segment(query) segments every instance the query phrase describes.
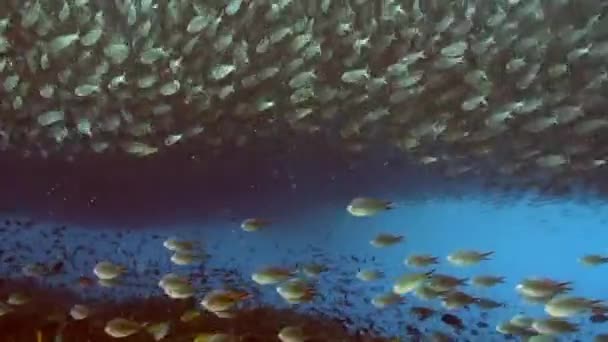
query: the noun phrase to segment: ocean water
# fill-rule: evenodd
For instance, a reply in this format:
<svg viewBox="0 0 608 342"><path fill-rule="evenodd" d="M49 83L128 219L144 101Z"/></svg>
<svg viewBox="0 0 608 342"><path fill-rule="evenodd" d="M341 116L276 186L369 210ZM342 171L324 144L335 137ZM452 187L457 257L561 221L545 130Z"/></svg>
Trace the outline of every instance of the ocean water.
<svg viewBox="0 0 608 342"><path fill-rule="evenodd" d="M494 326L520 312L535 318L545 317L542 306L527 304L515 293L515 286L522 278L535 276L573 282L573 295L602 299L606 298L605 267L584 267L576 260L587 253L606 254L608 212L604 200L587 192L549 198L530 192L502 192L487 188L474 179L444 179L436 169L410 166L405 160L379 153L353 160L312 146L280 156L247 151L215 158L212 164L196 161L186 151L155 159L123 162L107 158L70 163L26 161L6 156L2 162L5 174L1 181L3 210L0 246L0 276L4 279L22 279L21 267L28 263L65 263L59 274L25 282L43 287L61 288L77 296L70 301L100 303L163 296L157 284L160 275L170 272L193 276L200 284L197 297L214 288L234 284L254 294L244 307L266 306L346 320L351 331L370 329L382 335L415 339L411 329L418 329L423 337L440 330L458 341L505 341ZM377 310L370 302L375 295L390 291L397 276L414 271L403 264L406 256L417 253L433 254L441 259L435 271L463 278L484 274L504 276L507 282L483 291L469 285L462 288L468 294L505 303L505 307L484 311L472 306L456 310L443 309L439 300L424 302L407 294L403 303ZM285 304L272 286L258 286L249 279L252 272L266 265L297 267L313 261L327 266L329 270L313 281L319 295L311 303L294 306ZM161 242L170 237L201 241L209 258L199 266L174 266ZM103 259L128 266L120 287L79 287L77 277L93 277L94 264ZM392 200L396 208L370 218L356 218L344 210L351 198L363 195ZM469 268L455 268L444 257L459 248L495 252L491 259ZM591 323L588 314L570 320L580 324L580 332L561 336L559 341L591 341L594 335L608 330L606 326ZM384 249L373 248L369 243L379 232L405 236L404 242ZM251 217L268 218L273 224L255 233L240 230L241 220ZM369 284L355 279L356 271L367 267L384 271L385 278ZM459 332L441 321L441 315L448 312L462 318L465 329ZM413 306L426 306L438 312L422 322L409 312Z"/></svg>
<svg viewBox="0 0 608 342"><path fill-rule="evenodd" d="M317 341L458 341L532 340L499 333L496 327L519 313L538 319L547 318L542 305L527 304L516 292L517 284L530 276L571 283L571 295L608 301L604 285L605 265L585 267L579 259L592 253L608 257L606 225L606 186L593 179L608 161L604 144L608 43L607 2L595 0L475 1L180 1L40 1L0 0L0 301L0 342L104 342L104 325L114 317L125 317L141 323L168 321L172 327L166 342L210 342L193 336L200 332L224 332L241 336L238 341L276 341L281 327L301 325ZM448 311L439 300L422 301L409 293L388 308L375 308L372 298L391 292L398 276L418 272L403 262L413 254L431 254L441 262L422 270L466 280L458 289L478 299L491 299L503 305L484 311L475 304ZM270 265L297 271L316 289L311 303L286 305L273 286L259 286L252 281L251 274ZM599 341L593 337L608 332L608 306L568 319L579 331L556 336L557 341ZM201 308L200 299L214 289L234 288L248 294L233 319L221 319ZM170 238L200 242L205 258L197 265L175 266L162 242ZM197 291L194 300L168 300L157 284L168 272L187 276ZM358 195L391 201L393 208L370 218L352 217L345 208ZM92 269L101 260L121 265L127 270L114 287L100 287ZM492 253L490 258L474 266L459 269L446 261L449 253L463 249ZM490 289L475 288L469 280L476 275L498 275L506 281ZM370 241L383 232L404 237L392 247L374 248ZM271 223L257 232L245 232L240 225L247 218L263 218ZM67 312L76 303L92 307L91 317L77 322ZM362 268L382 271L382 279L365 283L355 277ZM41 277L24 276L23 268L33 264L48 266L52 271ZM311 262L328 268L317 277L305 276L300 269ZM181 322L181 314L194 307L202 313L194 323ZM18 291L32 298L26 305L5 304ZM568 183L591 183L599 188L562 191ZM124 341L151 341L150 336L142 330ZM522 182L515 184L490 174L516 174ZM432 313L426 320L414 314L422 307ZM541 193L550 184L558 190L553 194Z"/></svg>

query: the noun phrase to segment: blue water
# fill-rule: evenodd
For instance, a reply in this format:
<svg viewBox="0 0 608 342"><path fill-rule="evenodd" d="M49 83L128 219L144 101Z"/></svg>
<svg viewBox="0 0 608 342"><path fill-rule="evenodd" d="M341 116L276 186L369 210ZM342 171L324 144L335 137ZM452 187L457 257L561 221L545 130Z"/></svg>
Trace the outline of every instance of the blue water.
<svg viewBox="0 0 608 342"><path fill-rule="evenodd" d="M608 252L608 211L605 201L588 193L579 193L571 197L549 198L530 192L503 193L487 189L469 177L447 181L433 168L417 168L400 159L384 155L348 162L336 155L320 155L315 149L291 156L277 156L233 154L208 165L191 158L187 153L152 160L124 161L92 159L74 163L3 160L5 175L0 182L3 194L0 202L5 209L0 221L12 220L0 239L1 260L14 256L17 261L0 263L0 277L20 278L20 267L26 263L47 262L65 258L65 273L40 281L45 286L66 286L88 300L161 295L157 277L146 271L158 267L163 273L204 274L210 285L201 289L201 293L226 281L226 276L213 277L211 270L235 271L230 277L255 295L248 305L268 304L281 308L287 307L272 287L259 287L250 280L251 272L266 265L295 266L310 262L322 263L330 268L316 283L320 296L312 303L294 308L306 312L316 311L349 318L353 321L353 329L374 327L387 335L403 335L408 324L425 331L453 332L451 328L440 321L440 313L422 323L409 314L409 307L424 305L444 312L438 301L422 302L409 295L403 304L382 310L375 309L369 302L374 295L390 290L395 277L410 271L403 263L404 257L416 253L428 253L442 258L436 271L460 277L488 274L506 276L506 283L483 291L467 286L464 292L506 303L506 307L482 313L475 307L452 312L463 319L467 328L457 340L486 341L505 340L493 329L498 323L522 312L534 317L544 317L542 307L524 303L513 289L523 277L540 276L574 282L574 294L598 299L606 298L605 267L585 268L576 260L584 254ZM177 266L170 263L170 252L162 248L162 241L170 236L202 241L210 258L201 266ZM123 285L117 288L80 288L75 281L80 276L94 277L91 268L98 261L107 259L130 267ZM354 218L344 210L350 199L359 194L388 199L397 203L397 208L372 218ZM457 249L496 251L491 260L466 269L449 266L444 256ZM582 324L580 333L568 335L560 340L590 340L595 333L608 332L608 327L590 324L587 315L571 321ZM403 244L383 249L373 249L368 242L379 232L403 235L407 238ZM240 230L239 223L248 216L273 219L273 225L251 234ZM387 278L375 283L362 283L354 277L357 270L364 267L383 270ZM36 224L29 228L14 225L16 219L23 221L30 219ZM58 238L52 233L55 228L62 225L66 227ZM488 323L489 328L481 329L474 326L480 321ZM472 336L470 329L477 329L480 335Z"/></svg>

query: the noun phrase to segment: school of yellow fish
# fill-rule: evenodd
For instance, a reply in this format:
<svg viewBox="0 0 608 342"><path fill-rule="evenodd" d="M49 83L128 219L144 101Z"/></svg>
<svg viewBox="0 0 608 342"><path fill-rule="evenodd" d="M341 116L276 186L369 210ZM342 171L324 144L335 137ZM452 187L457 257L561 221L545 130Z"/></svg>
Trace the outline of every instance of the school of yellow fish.
<svg viewBox="0 0 608 342"><path fill-rule="evenodd" d="M520 281L515 288L520 297L529 304L544 305L544 310L548 317L534 318L519 314L508 321L499 323L495 329L502 334L517 336L526 341L556 341L554 337L580 331L577 324L566 319L592 313L608 313L608 304L604 300L592 299L567 295L573 289L570 282L564 282L542 277L530 277ZM453 310L475 305L482 310L489 310L505 307L505 303L497 302L491 299L472 296L462 291L462 287L470 285L477 288L489 288L505 283L505 277L494 275L478 275L471 278L459 278L446 274L441 274L431 271L410 272L395 279L392 292L379 294L371 300L371 304L380 309L405 302L405 295L410 294L422 300L440 300L443 307L449 310ZM369 197L356 197L347 205L346 210L355 217L371 217L397 207L392 201ZM494 251L480 251L463 249L455 251L446 256L445 260L454 267L469 267L491 259ZM415 254L407 257L403 263L408 267L413 269L430 268L440 263L439 257L426 254ZM403 241L405 237L382 233L369 242L373 247L380 248L389 247ZM579 261L582 265L593 267L608 263L608 257L597 254L590 254L581 257ZM380 271L368 270L360 270L356 277L363 281L375 281L384 277ZM600 334L595 337L594 341L599 342L608 340L608 334Z"/></svg>
<svg viewBox="0 0 608 342"><path fill-rule="evenodd" d="M287 138L295 133L320 134L350 151L364 151L369 142L379 140L404 150L408 156L422 164L439 164L449 176L472 172L508 176L543 175L535 180L552 179L567 181L584 174L592 174L608 161L603 136L608 124L605 116L608 44L606 39L606 3L600 0L578 2L571 0L426 1L414 0L373 2L362 0L329 1L257 0L201 1L195 0L25 0L8 0L0 3L0 109L0 148L16 150L26 155L59 153L71 160L82 151L105 153L117 150L144 157L196 137L198 147L246 146L257 138Z"/></svg>
<svg viewBox="0 0 608 342"><path fill-rule="evenodd" d="M439 301L444 308L451 311L475 305L482 311L504 308L507 304L468 294L467 286L483 290L506 283L505 277L499 275L483 274L467 278L460 278L436 272L433 268L442 261L438 256L427 254L412 254L403 259L403 265L413 270L393 279L392 291L375 294L368 302L378 310L405 303L408 295L426 301ZM602 300L572 296L568 294L573 288L573 283L541 277L528 277L520 281L514 289L523 301L532 305L543 305L547 317L530 317L520 313L496 326L496 331L503 334L516 336L528 341L553 341L554 337L579 332L579 325L569 320L574 317L599 313L608 313L608 305ZM261 287L273 286L278 294L285 302L293 305L315 301L317 284L320 274L331 271L325 264L309 263L295 268L278 265L260 267L250 275L250 280ZM242 304L251 298L251 293L235 288L216 288L203 293L192 284L187 274L169 273L160 277L157 284L169 298L176 300L200 297L200 308L224 319L234 318ZM144 332L159 341L171 335L171 321L157 322L139 322L123 317L117 317L106 322L104 332L113 338L122 338ZM202 242L169 237L162 244L172 254L170 259L174 264L182 266L201 262L203 253ZM364 218L378 215L399 207L390 201L369 197L355 197L346 206L346 211L354 217ZM120 286L120 277L129 272L128 267L106 260L97 263L90 272L97 277L100 285L109 287ZM447 255L444 260L453 267L468 267L492 260L494 252L460 249ZM312 338L323 338L323 331L312 331L302 326L284 326L276 335L281 342L302 342ZM34 299L24 292L13 292L0 305L0 316L9 315ZM405 241L404 236L382 233L369 242L372 248L390 248ZM202 332L193 338L194 342L240 341L238 335L221 332ZM75 303L68 312L69 316L76 321L87 319L95 315L95 309L81 303ZM268 228L272 221L262 218L248 218L241 223L241 229L249 233ZM382 281L387 278L381 270L359 269L352 277L364 282ZM586 267L595 267L608 263L608 256L589 254L581 257L578 261ZM49 273L43 264L29 264L22 267L23 275L30 277L41 277ZM182 313L178 320L189 323L201 315L201 309L193 308ZM437 331L429 335L430 341L441 341L450 337L443 332ZM597 335L595 342L605 341L607 335ZM190 256L177 260L173 257L177 254Z"/></svg>
<svg viewBox="0 0 608 342"><path fill-rule="evenodd" d="M315 293L314 287L308 278L312 278L327 270L323 264L306 264L299 271L280 267L263 267L251 275L252 281L260 285L276 285L276 292L287 302L293 304L313 301ZM106 334L114 338L124 338L143 332L148 333L155 341L161 341L171 334L171 321L153 323L147 322L139 322L123 317L117 317L106 322L103 329ZM241 303L251 296L245 291L227 288L213 290L205 293L200 301L201 308L225 319L233 318ZM163 246L174 254L169 258L174 264L182 266L201 262L202 248L200 241L191 241L170 237L163 242ZM177 300L191 298L200 293L190 281L187 276L174 273L168 273L159 278L158 285L169 298ZM130 271L124 266L107 260L96 263L92 270L93 275L97 277L100 286L112 287L120 286L120 277ZM16 292L9 295L5 302L0 302L0 317L10 314L33 299L23 292ZM285 326L276 334L281 342L304 342L314 333L306 331L300 326ZM241 340L238 335L220 332L202 332L193 338L193 342L236 342ZM72 306L68 314L75 321L84 320L95 315L95 309L80 303ZM22 269L23 275L30 277L42 277L48 273L45 266L41 264L27 264ZM189 323L201 315L201 310L194 308L183 313L178 320ZM190 256L189 257L176 259L177 254ZM301 272L304 277L297 276Z"/></svg>

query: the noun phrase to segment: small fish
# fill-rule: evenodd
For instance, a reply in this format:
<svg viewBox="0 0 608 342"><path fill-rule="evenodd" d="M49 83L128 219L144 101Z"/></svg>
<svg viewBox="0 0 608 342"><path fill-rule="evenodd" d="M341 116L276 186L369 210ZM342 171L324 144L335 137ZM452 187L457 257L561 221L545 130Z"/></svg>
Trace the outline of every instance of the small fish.
<svg viewBox="0 0 608 342"><path fill-rule="evenodd" d="M316 291L311 283L302 279L296 278L292 278L280 284L276 287L276 291L287 303L293 304L305 302L309 302L313 299L316 294Z"/></svg>
<svg viewBox="0 0 608 342"><path fill-rule="evenodd" d="M171 257L170 259L172 263L183 266L187 265L200 264L204 260L203 256L197 253L190 251L176 251Z"/></svg>
<svg viewBox="0 0 608 342"><path fill-rule="evenodd" d="M218 81L223 79L232 73L237 69L234 65L226 64L222 64L214 67L211 71L210 76L212 80L214 80Z"/></svg>
<svg viewBox="0 0 608 342"><path fill-rule="evenodd" d="M79 41L82 46L89 47L94 46L100 40L104 33L103 28L98 27L92 29L81 37Z"/></svg>
<svg viewBox="0 0 608 342"><path fill-rule="evenodd" d="M59 110L52 110L54 111L49 111L42 114L38 116L37 120L40 125L43 126L49 126L57 122L62 121L65 119L65 114L63 111Z"/></svg>
<svg viewBox="0 0 608 342"><path fill-rule="evenodd" d="M52 54L56 55L63 50L71 45L75 42L80 39L80 33L71 33L73 34L68 34L56 37L48 43L47 47L47 51Z"/></svg>
<svg viewBox="0 0 608 342"><path fill-rule="evenodd" d="M435 270L432 270L428 272L411 273L403 275L398 278L393 286L393 292L397 294L403 295L407 293L411 292L422 286L426 281L430 279L433 274L434 274Z"/></svg>
<svg viewBox="0 0 608 342"><path fill-rule="evenodd" d="M125 267L121 265L118 265L108 261L101 261L96 264L93 270L94 274L100 279L105 280L109 280L114 279L118 277L126 271Z"/></svg>
<svg viewBox="0 0 608 342"><path fill-rule="evenodd" d="M231 290L212 290L203 297L201 304L204 308L211 312L225 312L230 310L236 305L240 302L250 297L250 296L247 292Z"/></svg>
<svg viewBox="0 0 608 342"><path fill-rule="evenodd" d="M347 71L342 74L341 79L344 83L361 83L368 80L370 78L369 69L357 69L355 70Z"/></svg>
<svg viewBox="0 0 608 342"><path fill-rule="evenodd" d="M404 263L408 266L413 267L419 267L419 268L431 266L437 264L438 264L438 258L431 255L421 254L423 255L412 255L407 258Z"/></svg>
<svg viewBox="0 0 608 342"><path fill-rule="evenodd" d="M149 65L154 63L159 60L168 56L169 56L170 52L166 51L164 48L158 47L156 48L150 48L143 51L140 56L139 60L142 64Z"/></svg>
<svg viewBox="0 0 608 342"><path fill-rule="evenodd" d="M307 276L307 277L314 278L318 277L320 274L328 271L328 267L324 265L315 263L311 263L303 265L301 270L303 274Z"/></svg>
<svg viewBox="0 0 608 342"><path fill-rule="evenodd" d="M505 282L505 277L493 276L474 276L472 279L472 283L474 286L481 287L491 287Z"/></svg>
<svg viewBox="0 0 608 342"><path fill-rule="evenodd" d="M241 223L241 228L243 231L250 232L254 232L259 231L259 230L269 226L272 222L271 220L260 218L248 218Z"/></svg>
<svg viewBox="0 0 608 342"><path fill-rule="evenodd" d="M356 275L356 277L360 280L367 282L375 281L380 279L384 277L384 275L381 271L366 269L362 269L364 270L359 270Z"/></svg>
<svg viewBox="0 0 608 342"><path fill-rule="evenodd" d="M296 342L305 341L309 339L308 335L305 333L304 329L300 326L287 326L282 328L279 332L277 336L281 342Z"/></svg>
<svg viewBox="0 0 608 342"><path fill-rule="evenodd" d="M126 61L130 54L130 50L129 45L121 42L116 42L108 45L104 48L104 55L109 58L112 63L116 65L119 65Z"/></svg>
<svg viewBox="0 0 608 342"><path fill-rule="evenodd" d="M503 303L502 303L486 298L477 298L474 304L478 306L480 308L485 310L489 310L507 306Z"/></svg>
<svg viewBox="0 0 608 342"><path fill-rule="evenodd" d="M456 266L469 266L474 265L480 262L485 260L489 260L489 256L493 255L495 252L480 252L472 250L459 250L453 253L452 253L446 257L447 261Z"/></svg>
<svg viewBox="0 0 608 342"><path fill-rule="evenodd" d="M356 217L366 217L373 216L381 212L393 209L394 205L392 202L380 199L373 198L369 197L356 197L349 203L347 207L347 211L352 215Z"/></svg>
<svg viewBox="0 0 608 342"><path fill-rule="evenodd" d="M372 298L371 302L373 306L379 309L383 309L390 306L403 303L405 299L402 296L392 292L381 294L376 296Z"/></svg>
<svg viewBox="0 0 608 342"><path fill-rule="evenodd" d="M193 342L231 342L236 340L236 337L225 333L198 333L194 338Z"/></svg>
<svg viewBox="0 0 608 342"><path fill-rule="evenodd" d="M296 272L292 270L285 268L272 266L263 268L253 273L251 277L253 281L260 285L267 285L280 283L285 281L292 277Z"/></svg>
<svg viewBox="0 0 608 342"><path fill-rule="evenodd" d="M168 238L163 242L163 246L167 249L174 252L191 252L201 248L200 244L197 241L185 240L174 238Z"/></svg>
<svg viewBox="0 0 608 342"><path fill-rule="evenodd" d="M183 138L183 134L173 134L169 135L165 138L164 143L166 146L170 146L175 144L178 142Z"/></svg>
<svg viewBox="0 0 608 342"><path fill-rule="evenodd" d="M125 152L139 156L147 156L154 153L158 152L158 148L156 147L151 146L147 144L139 142L125 142L122 146Z"/></svg>
<svg viewBox="0 0 608 342"><path fill-rule="evenodd" d="M69 315L75 320L82 320L88 318L91 313L90 309L86 306L79 304L75 304L70 310Z"/></svg>
<svg viewBox="0 0 608 342"><path fill-rule="evenodd" d="M124 338L135 334L142 329L142 325L134 321L123 318L116 318L107 322L104 328L105 333L112 337L117 338Z"/></svg>
<svg viewBox="0 0 608 342"><path fill-rule="evenodd" d="M541 334L549 335L553 335L577 332L579 330L578 325L559 318L547 318L545 319L540 319L533 321L532 328Z"/></svg>
<svg viewBox="0 0 608 342"><path fill-rule="evenodd" d="M401 242L404 240L404 236L399 235L395 235L383 233L382 234L378 234L375 238L370 241L370 244L374 247L378 248L382 248L392 246Z"/></svg>
<svg viewBox="0 0 608 342"><path fill-rule="evenodd" d="M608 263L608 256L604 256L595 254L589 254L591 255L586 255L579 259L579 262L586 266L597 266Z"/></svg>

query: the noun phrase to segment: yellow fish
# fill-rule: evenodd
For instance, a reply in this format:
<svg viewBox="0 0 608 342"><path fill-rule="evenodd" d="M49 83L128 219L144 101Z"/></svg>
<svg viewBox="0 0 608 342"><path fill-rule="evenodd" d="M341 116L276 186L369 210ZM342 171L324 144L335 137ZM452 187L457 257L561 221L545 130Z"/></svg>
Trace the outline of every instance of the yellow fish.
<svg viewBox="0 0 608 342"><path fill-rule="evenodd" d="M255 282L260 285L267 285L279 283L285 281L294 275L297 272L285 268L269 266L253 273L251 278Z"/></svg>
<svg viewBox="0 0 608 342"><path fill-rule="evenodd" d="M200 333L195 336L193 342L237 342L239 338L223 333Z"/></svg>
<svg viewBox="0 0 608 342"><path fill-rule="evenodd" d="M596 266L608 263L608 257L603 256L595 254L590 254L592 255L586 255L578 260L580 263L586 266Z"/></svg>
<svg viewBox="0 0 608 342"><path fill-rule="evenodd" d="M402 295L413 291L424 284L431 277L435 270L427 272L415 273L406 274L398 278L393 287L393 292L396 294Z"/></svg>
<svg viewBox="0 0 608 342"><path fill-rule="evenodd" d="M211 312L222 312L227 311L233 308L237 303L250 297L250 296L247 292L234 290L213 290L205 295L201 301L201 305L206 309Z"/></svg>
<svg viewBox="0 0 608 342"><path fill-rule="evenodd" d="M367 197L356 197L349 203L347 207L347 211L353 216L358 217L368 217L373 216L381 212L389 210L394 208L394 204L392 202L380 199L373 198Z"/></svg>
<svg viewBox="0 0 608 342"><path fill-rule="evenodd" d="M382 248L392 246L401 242L404 240L404 236L398 235L389 234L385 233L382 233L377 235L374 239L370 240L370 243L373 247L378 248Z"/></svg>
<svg viewBox="0 0 608 342"><path fill-rule="evenodd" d="M266 219L260 218L248 218L241 223L241 228L243 231L250 232L255 232L260 230L261 229L266 227L272 223L271 221Z"/></svg>

